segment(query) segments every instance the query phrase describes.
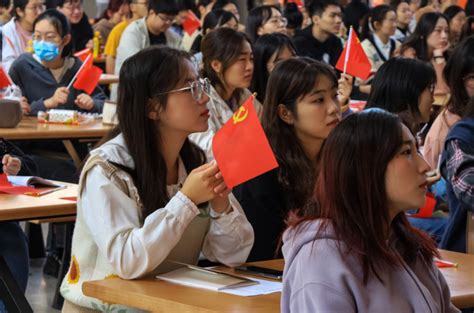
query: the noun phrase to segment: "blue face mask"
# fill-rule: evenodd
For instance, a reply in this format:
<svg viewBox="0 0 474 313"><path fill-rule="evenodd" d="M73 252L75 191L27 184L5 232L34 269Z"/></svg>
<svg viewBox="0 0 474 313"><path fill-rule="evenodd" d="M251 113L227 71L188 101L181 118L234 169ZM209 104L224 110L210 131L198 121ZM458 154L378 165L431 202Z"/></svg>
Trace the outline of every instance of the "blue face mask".
<svg viewBox="0 0 474 313"><path fill-rule="evenodd" d="M51 61L55 59L59 56L59 46L53 43L48 42L44 41L33 41L33 48L36 55L40 60L45 61Z"/></svg>

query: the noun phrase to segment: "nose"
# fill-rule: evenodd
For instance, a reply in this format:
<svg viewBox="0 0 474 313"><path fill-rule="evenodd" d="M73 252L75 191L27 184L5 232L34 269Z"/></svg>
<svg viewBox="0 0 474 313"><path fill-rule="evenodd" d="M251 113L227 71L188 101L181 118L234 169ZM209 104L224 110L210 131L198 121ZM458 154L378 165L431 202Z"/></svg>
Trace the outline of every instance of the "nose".
<svg viewBox="0 0 474 313"><path fill-rule="evenodd" d="M254 62L252 60L248 60L248 62L247 62L245 70L247 71L251 71L253 73L254 66Z"/></svg>
<svg viewBox="0 0 474 313"><path fill-rule="evenodd" d="M416 158L417 166L419 173L423 174L423 175L430 170L430 166L425 160L419 153L416 153Z"/></svg>
<svg viewBox="0 0 474 313"><path fill-rule="evenodd" d="M340 106L339 101L336 97L331 103L328 108L328 114L330 115L339 114L340 112Z"/></svg>
<svg viewBox="0 0 474 313"><path fill-rule="evenodd" d="M200 100L196 101L199 106L205 106L208 102L210 98L209 97L207 93L203 91L202 95Z"/></svg>

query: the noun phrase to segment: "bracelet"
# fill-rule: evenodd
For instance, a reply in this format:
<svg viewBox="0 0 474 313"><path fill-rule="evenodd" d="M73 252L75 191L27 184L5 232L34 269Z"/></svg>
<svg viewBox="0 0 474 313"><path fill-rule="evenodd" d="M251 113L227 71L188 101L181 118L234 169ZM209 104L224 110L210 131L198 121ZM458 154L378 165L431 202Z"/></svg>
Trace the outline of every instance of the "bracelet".
<svg viewBox="0 0 474 313"><path fill-rule="evenodd" d="M229 203L225 210L224 211L220 213L216 212L211 208L209 212L209 216L213 219L217 219L223 216L228 214L232 211L232 207L230 201L229 202Z"/></svg>
<svg viewBox="0 0 474 313"><path fill-rule="evenodd" d="M444 56L442 55L437 55L432 57L435 59L442 58L444 59Z"/></svg>

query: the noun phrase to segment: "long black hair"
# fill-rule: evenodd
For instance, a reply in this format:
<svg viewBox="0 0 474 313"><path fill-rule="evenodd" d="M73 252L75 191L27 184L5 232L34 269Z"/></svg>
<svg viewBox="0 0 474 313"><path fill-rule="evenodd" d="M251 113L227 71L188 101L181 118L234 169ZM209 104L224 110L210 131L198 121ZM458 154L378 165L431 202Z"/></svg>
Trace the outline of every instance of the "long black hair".
<svg viewBox="0 0 474 313"><path fill-rule="evenodd" d="M71 27L69 22L65 15L55 9L49 9L39 15L35 20L33 24L33 30L35 30L37 23L43 20L46 20L51 23L63 40L66 35L71 35ZM71 37L70 41L63 49L61 56L63 57L70 56L72 53L73 48L72 37Z"/></svg>
<svg viewBox="0 0 474 313"><path fill-rule="evenodd" d="M289 37L280 33L274 33L272 34L267 34L259 37L254 46L254 71L250 90L257 93L256 98L261 102L263 102L265 98L267 82L270 73L268 72L267 65L270 59L276 52L277 55L286 47L296 55L295 48Z"/></svg>
<svg viewBox="0 0 474 313"><path fill-rule="evenodd" d="M451 57L448 61L444 69L443 75L450 89L451 96L446 108L451 112L460 116L462 116L466 107L469 97L464 86L463 79L468 75L474 73L474 36L471 36L462 41L453 51Z"/></svg>
<svg viewBox="0 0 474 313"><path fill-rule="evenodd" d="M250 39L254 43L259 38L258 29L268 22L272 16L272 10L274 9L281 13L279 8L275 6L267 5L262 5L264 6L259 6L252 9L249 13L247 19L246 28L246 32Z"/></svg>
<svg viewBox="0 0 474 313"><path fill-rule="evenodd" d="M279 165L278 181L287 196L287 200L294 209L303 207L311 194L315 183L316 167L317 160L310 159L305 153L302 145L295 132L294 126L288 124L281 119L278 113L278 106L282 104L297 117L297 103L303 98L314 90L316 82L323 76L327 77L333 85L337 87L337 78L332 68L328 64L304 57L297 57L280 62L271 73L268 82L268 88L263 106L262 124Z"/></svg>
<svg viewBox="0 0 474 313"><path fill-rule="evenodd" d="M422 92L436 82L436 74L432 66L422 61L416 59L402 58L392 58L381 66L377 72L372 82L372 86L366 106L367 108L376 107L382 108L389 112L398 114L403 113L408 113L408 115L402 114L401 116L405 123L413 130L416 123L420 116L419 105L419 98Z"/></svg>
<svg viewBox="0 0 474 313"><path fill-rule="evenodd" d="M416 57L421 60L426 61L430 61L430 57L428 54L427 38L434 30L439 19L444 18L449 26L448 18L444 14L440 13L432 12L428 12L423 15L418 22L416 27L414 31L404 42L401 48L401 53L402 53L409 48L413 48L416 52Z"/></svg>
<svg viewBox="0 0 474 313"><path fill-rule="evenodd" d="M122 133L127 147L136 167L127 170L133 178L143 205L143 218L160 208L164 207L169 200L169 196L166 187L167 167L163 155L162 139L157 122L147 118L152 106L158 106L158 110L165 110L169 94L155 95L175 89L187 77L188 69L186 61L192 62L189 54L183 51L161 46L152 46L141 51L126 60L121 68L118 92L117 112L119 124L112 134ZM187 139L179 152L188 173L205 162L204 152Z"/></svg>

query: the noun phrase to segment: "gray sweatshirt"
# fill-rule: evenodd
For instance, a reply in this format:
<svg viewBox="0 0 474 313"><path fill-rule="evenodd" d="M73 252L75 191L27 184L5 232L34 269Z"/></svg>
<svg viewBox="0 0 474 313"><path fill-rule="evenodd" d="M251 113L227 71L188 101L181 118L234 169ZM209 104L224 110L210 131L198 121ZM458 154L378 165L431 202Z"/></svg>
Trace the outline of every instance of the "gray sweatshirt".
<svg viewBox="0 0 474 313"><path fill-rule="evenodd" d="M451 303L449 289L443 276L433 263L428 266L420 259L411 266L404 263L402 267L378 269L378 273L384 282L383 285L374 275L370 274L367 285L363 284L363 268L353 256L341 256L337 247L337 241L333 232L329 227L324 234L319 234L316 239L316 233L320 226L320 221L313 221L304 223L297 234L292 227L283 234L283 253L285 260L281 306L281 312L295 312L302 313L306 312L343 313L355 312L372 313L402 313L417 312L422 313L437 312L461 312Z"/></svg>

